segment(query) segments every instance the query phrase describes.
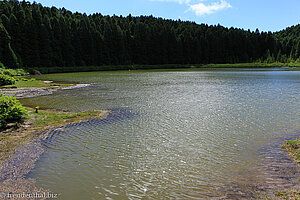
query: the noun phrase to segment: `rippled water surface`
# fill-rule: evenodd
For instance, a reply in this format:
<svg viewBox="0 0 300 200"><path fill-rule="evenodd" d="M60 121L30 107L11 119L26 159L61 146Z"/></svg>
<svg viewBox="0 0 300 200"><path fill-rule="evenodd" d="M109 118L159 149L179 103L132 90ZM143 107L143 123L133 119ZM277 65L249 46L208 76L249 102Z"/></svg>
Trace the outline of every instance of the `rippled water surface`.
<svg viewBox="0 0 300 200"><path fill-rule="evenodd" d="M187 199L234 198L251 197L251 191L261 191L275 187L289 187L298 172L279 148L285 139L295 138L299 136L300 92L300 71L248 70L177 71L166 71L96 72L46 75L41 77L47 80L64 81L72 81L94 84L86 88L59 91L52 95L22 100L24 104L43 107L76 111L102 109L111 109L110 115L105 119L99 119L77 124L73 124L51 132L50 136L42 143L46 151L28 177L36 178L39 185L61 194L60 199Z"/></svg>

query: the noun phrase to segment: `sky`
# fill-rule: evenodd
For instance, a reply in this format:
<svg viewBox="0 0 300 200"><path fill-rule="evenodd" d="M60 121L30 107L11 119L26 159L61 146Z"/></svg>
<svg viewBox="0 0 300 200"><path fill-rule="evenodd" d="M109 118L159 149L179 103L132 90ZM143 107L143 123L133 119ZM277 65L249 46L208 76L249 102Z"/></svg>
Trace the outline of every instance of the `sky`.
<svg viewBox="0 0 300 200"><path fill-rule="evenodd" d="M130 14L133 16L148 15L152 15L156 17L161 17L167 19L180 19L184 21L193 21L199 24L204 23L210 25L214 25L219 24L226 27L242 28L246 30L250 29L253 31L257 28L261 31L279 31L293 25L296 25L300 23L300 0L83 0L36 0L36 2L48 7L54 6L60 8L64 7L68 10L75 12L77 11L83 13L92 14L97 12L103 15L120 15L127 16Z"/></svg>

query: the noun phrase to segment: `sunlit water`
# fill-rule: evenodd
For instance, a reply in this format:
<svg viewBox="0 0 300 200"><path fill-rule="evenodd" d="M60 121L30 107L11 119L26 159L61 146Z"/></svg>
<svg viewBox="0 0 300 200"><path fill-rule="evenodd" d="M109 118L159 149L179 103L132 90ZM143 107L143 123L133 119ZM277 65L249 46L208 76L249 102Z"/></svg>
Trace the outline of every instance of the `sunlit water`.
<svg viewBox="0 0 300 200"><path fill-rule="evenodd" d="M299 136L300 124L300 71L246 70L182 71L167 71L98 72L46 75L42 77L47 80L64 81L74 81L84 83L94 83L90 87L72 90L59 91L52 95L23 100L23 104L74 111L111 109L111 114L105 119L99 119L67 126L62 129L52 131L49 137L43 143L45 151L36 166L28 176L37 179L37 184L60 194L60 199L185 199L235 198L251 197L251 191L263 191L270 188L280 187L284 188L292 185L297 171L286 156L280 147L285 139L291 139Z"/></svg>

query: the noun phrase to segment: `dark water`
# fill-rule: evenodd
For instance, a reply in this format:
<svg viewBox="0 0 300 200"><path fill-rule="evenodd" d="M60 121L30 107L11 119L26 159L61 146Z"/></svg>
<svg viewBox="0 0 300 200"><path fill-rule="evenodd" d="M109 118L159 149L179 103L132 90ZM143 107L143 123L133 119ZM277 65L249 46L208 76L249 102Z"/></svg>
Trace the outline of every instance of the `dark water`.
<svg viewBox="0 0 300 200"><path fill-rule="evenodd" d="M264 191L275 187L283 188L291 186L298 171L280 148L285 139L295 138L299 136L300 124L300 71L248 70L215 70L213 71L140 71L98 72L46 75L42 77L47 80L64 81L74 81L84 83L94 83L89 88L59 91L52 95L22 100L25 104L43 107L76 111L102 109L112 109L111 114L105 119L70 125L52 132L43 143L45 151L36 167L28 176L37 179L38 185L48 188L57 193L61 193L60 199L198 199L251 197L253 191Z"/></svg>

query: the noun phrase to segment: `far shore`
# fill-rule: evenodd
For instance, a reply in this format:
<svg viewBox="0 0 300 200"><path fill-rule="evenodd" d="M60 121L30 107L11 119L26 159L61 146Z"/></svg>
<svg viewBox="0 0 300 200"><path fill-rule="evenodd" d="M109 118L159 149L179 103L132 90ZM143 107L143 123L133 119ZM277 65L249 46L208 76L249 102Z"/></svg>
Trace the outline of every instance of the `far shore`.
<svg viewBox="0 0 300 200"><path fill-rule="evenodd" d="M105 71L128 70L149 70L154 69L152 70L159 69L202 69L225 68L279 68L300 70L300 63L236 63L234 64L159 64L155 65L139 64L116 65L91 66L83 66L61 67L39 67L33 68L43 74L56 73L77 72L100 71Z"/></svg>

